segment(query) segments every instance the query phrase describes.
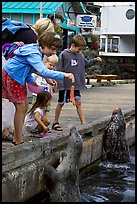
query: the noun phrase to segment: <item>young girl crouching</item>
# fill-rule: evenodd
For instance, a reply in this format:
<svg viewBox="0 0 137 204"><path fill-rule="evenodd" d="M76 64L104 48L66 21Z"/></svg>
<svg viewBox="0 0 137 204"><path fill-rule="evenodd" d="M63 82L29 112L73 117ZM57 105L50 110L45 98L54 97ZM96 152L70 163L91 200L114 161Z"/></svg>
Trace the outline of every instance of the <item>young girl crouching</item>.
<svg viewBox="0 0 137 204"><path fill-rule="evenodd" d="M50 122L47 118L48 106L49 108L52 99L52 95L48 92L47 91L43 91L39 93L38 92L36 99L36 101L31 108L27 113L25 117L25 124L24 122L27 131L35 134L35 133L41 136L45 136L43 135L48 132L49 128Z"/></svg>

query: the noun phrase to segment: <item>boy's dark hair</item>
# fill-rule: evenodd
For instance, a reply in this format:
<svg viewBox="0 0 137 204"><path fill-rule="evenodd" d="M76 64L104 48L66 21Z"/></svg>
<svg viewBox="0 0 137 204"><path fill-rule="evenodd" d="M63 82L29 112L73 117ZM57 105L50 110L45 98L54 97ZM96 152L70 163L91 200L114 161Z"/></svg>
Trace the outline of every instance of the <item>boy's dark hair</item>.
<svg viewBox="0 0 137 204"><path fill-rule="evenodd" d="M43 49L46 45L49 49L50 48L58 50L63 44L63 42L58 34L51 32L43 32L38 39L39 44Z"/></svg>
<svg viewBox="0 0 137 204"><path fill-rule="evenodd" d="M41 108L45 108L46 103L52 98L52 96L49 92L45 91L43 91L37 94L37 96L36 101L28 112L29 114L30 112L33 113L34 112L36 108L40 107ZM46 108L48 108L47 106Z"/></svg>
<svg viewBox="0 0 137 204"><path fill-rule="evenodd" d="M86 46L86 42L85 38L81 35L74 35L71 41L71 45L72 43L77 47L85 48L84 47Z"/></svg>

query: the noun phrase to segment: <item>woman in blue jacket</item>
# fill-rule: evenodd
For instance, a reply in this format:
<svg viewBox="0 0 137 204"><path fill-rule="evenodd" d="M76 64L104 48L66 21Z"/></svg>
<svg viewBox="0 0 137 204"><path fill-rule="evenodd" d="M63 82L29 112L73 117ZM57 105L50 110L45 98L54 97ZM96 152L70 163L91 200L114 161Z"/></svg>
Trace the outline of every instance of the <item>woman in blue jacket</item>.
<svg viewBox="0 0 137 204"><path fill-rule="evenodd" d="M56 51L62 46L62 42L59 36L59 35L56 34L52 32L46 32L41 35L38 40L38 43L30 44L23 45L23 46L14 51L14 57L13 57L8 60L7 61L5 66L2 70L2 97L8 99L15 105L15 109L16 109L14 117L15 135L14 134L13 144L15 145L23 143L22 132L22 130L24 122L25 115L28 108L27 93L26 83L29 82L34 82L34 79L31 74L36 72L43 77L58 80L64 80L64 78L68 78L69 79L73 82L75 81L74 76L73 74L69 73L60 72L47 69L44 64L43 61L43 56L45 55L50 56L48 55L56 54Z"/></svg>

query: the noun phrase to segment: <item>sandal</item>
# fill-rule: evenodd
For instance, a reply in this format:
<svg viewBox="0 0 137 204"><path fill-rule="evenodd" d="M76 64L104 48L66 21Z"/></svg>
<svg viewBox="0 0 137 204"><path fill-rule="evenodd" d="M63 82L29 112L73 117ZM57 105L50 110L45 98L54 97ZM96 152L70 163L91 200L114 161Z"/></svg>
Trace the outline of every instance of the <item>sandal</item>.
<svg viewBox="0 0 137 204"><path fill-rule="evenodd" d="M23 142L22 142L18 144L14 141L12 141L12 144L15 146L19 145L25 143Z"/></svg>
<svg viewBox="0 0 137 204"><path fill-rule="evenodd" d="M8 141L12 141L13 139L13 135L9 133L6 137L6 135L2 135L2 140Z"/></svg>
<svg viewBox="0 0 137 204"><path fill-rule="evenodd" d="M53 123L52 128L54 130L58 131L62 131L64 129L60 127L62 126L59 125L59 122L55 123Z"/></svg>
<svg viewBox="0 0 137 204"><path fill-rule="evenodd" d="M41 132L39 130L35 129L30 132L33 134L39 134Z"/></svg>
<svg viewBox="0 0 137 204"><path fill-rule="evenodd" d="M31 137L40 138L42 137L40 135L41 131L42 130L35 129L31 131L31 134L33 135L30 135Z"/></svg>
<svg viewBox="0 0 137 204"><path fill-rule="evenodd" d="M38 130L36 129L31 131L31 133L34 134L30 136L33 137L39 138L44 137L44 134L47 133L51 133L51 129L49 127L47 132L43 132L43 130ZM45 134L45 136L46 136L46 135Z"/></svg>

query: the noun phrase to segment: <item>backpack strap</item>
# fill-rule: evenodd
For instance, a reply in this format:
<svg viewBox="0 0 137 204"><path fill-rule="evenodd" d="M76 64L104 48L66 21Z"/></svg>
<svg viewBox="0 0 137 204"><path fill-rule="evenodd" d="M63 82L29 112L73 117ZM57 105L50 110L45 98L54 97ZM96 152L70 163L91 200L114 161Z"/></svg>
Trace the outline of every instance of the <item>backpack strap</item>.
<svg viewBox="0 0 137 204"><path fill-rule="evenodd" d="M5 43L2 47L2 54L5 55L7 51L12 45L11 43Z"/></svg>
<svg viewBox="0 0 137 204"><path fill-rule="evenodd" d="M14 51L19 47L23 46L25 44L22 42L14 42L13 45L12 43L10 47L10 44L8 48L7 46L7 49L4 55L5 59L8 60L8 59L13 57L14 55ZM4 43L4 45L5 45L5 44Z"/></svg>

